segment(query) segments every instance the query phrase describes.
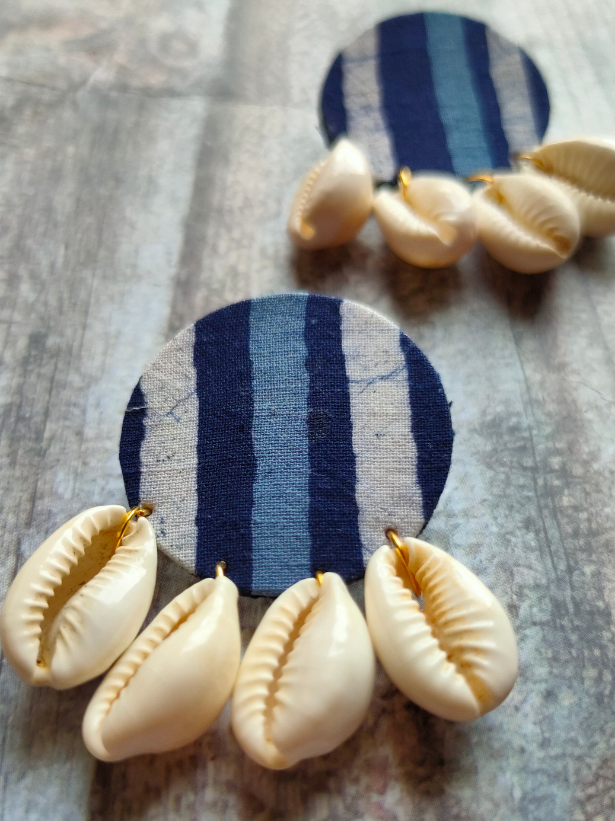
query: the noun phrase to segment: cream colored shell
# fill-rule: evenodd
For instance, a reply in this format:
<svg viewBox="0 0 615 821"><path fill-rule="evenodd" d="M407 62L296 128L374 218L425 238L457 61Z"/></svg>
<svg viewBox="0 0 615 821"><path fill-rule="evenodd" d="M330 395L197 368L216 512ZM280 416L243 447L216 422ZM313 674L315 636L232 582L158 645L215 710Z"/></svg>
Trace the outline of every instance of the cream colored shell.
<svg viewBox="0 0 615 821"><path fill-rule="evenodd" d="M472 720L495 708L507 697L517 677L518 659L516 640L508 617L492 593L464 566L440 549L417 539L405 539L409 554L408 566L423 593L424 610L412 593L401 557L390 546L382 546L370 559L365 576L365 601L368 626L377 655L391 679L408 698L426 710L445 719L461 721Z"/></svg>
<svg viewBox="0 0 615 821"><path fill-rule="evenodd" d="M238 590L231 580L221 575L215 579L206 579L187 589L162 610L108 673L91 700L84 717L83 736L86 746L95 757L105 761L115 761L141 754L168 751L192 742L205 732L218 716L230 696L239 666L240 636L237 606Z"/></svg>
<svg viewBox="0 0 615 821"><path fill-rule="evenodd" d="M246 753L261 765L274 769L288 768L302 759L327 754L355 732L365 717L373 691L375 664L372 646L364 619L341 578L336 573L325 573L320 587L315 579L302 580L285 591L271 606L258 626L241 664L232 700L232 725L235 736Z"/></svg>
<svg viewBox="0 0 615 821"><path fill-rule="evenodd" d="M475 191L473 195L477 217L479 238L493 258L512 270L521 273L531 274L546 271L560 264L569 258L576 248L580 234L579 217L575 206L561 188L543 175L511 173L493 176L493 182Z"/></svg>
<svg viewBox="0 0 615 821"><path fill-rule="evenodd" d="M292 204L287 230L296 247L307 249L322 249L341 245L351 240L359 231L371 213L373 193L371 172L363 153L347 139L343 138L337 142L327 158L319 164L304 178Z"/></svg>
<svg viewBox="0 0 615 821"><path fill-rule="evenodd" d="M132 642L144 620L152 600L156 577L157 551L154 531L146 518L130 523L116 550L117 539L126 511L121 505L109 505L90 509L75 517L52 534L22 566L9 590L0 615L0 640L7 660L22 680L29 684L64 689L78 685L104 672Z"/></svg>
<svg viewBox="0 0 615 821"><path fill-rule="evenodd" d="M405 191L383 187L376 194L374 200L374 213L386 242L397 255L407 262L421 267L434 268L451 265L463 256L477 240L477 224L471 195L458 181L441 176L420 176L412 178Z"/></svg>
<svg viewBox="0 0 615 821"><path fill-rule="evenodd" d="M579 212L581 224L581 233L588 236L597 237L615 233L615 144L607 141L594 138L575 138L552 143L538 147L527 155L539 169L560 185L575 204Z"/></svg>

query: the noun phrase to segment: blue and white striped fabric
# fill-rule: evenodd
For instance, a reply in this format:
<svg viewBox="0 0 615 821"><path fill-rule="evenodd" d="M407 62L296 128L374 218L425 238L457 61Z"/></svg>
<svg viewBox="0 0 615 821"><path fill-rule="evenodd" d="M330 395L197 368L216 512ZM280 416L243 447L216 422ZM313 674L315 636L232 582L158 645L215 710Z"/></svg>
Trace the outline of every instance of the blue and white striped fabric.
<svg viewBox="0 0 615 821"><path fill-rule="evenodd" d="M388 19L365 33L338 55L325 80L321 101L322 119L329 143L344 133L365 150L377 179L392 182L401 166L407 165L413 170L438 170L464 176L485 169L509 167L509 155L529 149L541 141L549 119L549 101L546 86L536 66L525 52L478 21L445 13L420 13Z"/></svg>
<svg viewBox="0 0 615 821"><path fill-rule="evenodd" d="M348 581L362 576L370 554L384 542L385 527L396 527L404 535L417 535L433 513L449 470L453 438L449 408L439 377L421 351L390 322L361 305L328 297L295 293L255 299L229 306L203 318L172 340L143 374L132 395L125 415L119 456L130 505L151 501L156 506L151 519L162 550L201 577L213 576L216 562L222 559L228 563L228 573L244 594L274 595L318 569L338 571Z"/></svg>

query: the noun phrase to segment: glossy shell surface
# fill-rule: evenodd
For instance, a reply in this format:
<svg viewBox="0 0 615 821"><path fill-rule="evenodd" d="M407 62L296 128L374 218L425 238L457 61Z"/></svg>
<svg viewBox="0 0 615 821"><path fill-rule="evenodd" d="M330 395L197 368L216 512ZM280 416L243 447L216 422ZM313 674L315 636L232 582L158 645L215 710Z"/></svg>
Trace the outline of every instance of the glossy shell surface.
<svg viewBox="0 0 615 821"><path fill-rule="evenodd" d="M305 579L295 584L274 601L256 630L241 664L232 701L232 725L235 736L246 753L261 765L274 769L286 768L303 759L328 753L354 733L365 717L373 691L375 664L373 651L365 620L340 577L333 573L325 573L320 587L315 579Z"/></svg>
<svg viewBox="0 0 615 821"><path fill-rule="evenodd" d="M513 173L494 176L492 183L477 189L473 195L477 217L479 238L492 257L513 271L530 274L546 271L562 263L570 257L577 247L580 235L580 223L576 207L562 188L542 174Z"/></svg>
<svg viewBox="0 0 615 821"><path fill-rule="evenodd" d="M528 156L539 170L561 185L566 194L573 200L579 212L582 234L593 237L598 237L615 233L615 143L595 138L576 138L546 144L535 149Z"/></svg>
<svg viewBox="0 0 615 821"><path fill-rule="evenodd" d="M445 719L460 721L472 720L494 709L507 697L517 677L518 655L515 636L507 615L493 594L466 567L438 548L416 539L405 539L408 552L408 568L414 575L422 593L425 608L421 610L418 599L413 596L404 563L398 553L387 545L377 550L369 562L365 579L365 595L367 622L377 655L391 679L408 698L426 710Z"/></svg>
<svg viewBox="0 0 615 821"><path fill-rule="evenodd" d="M0 640L7 660L22 680L29 684L64 689L78 685L104 672L132 642L145 618L152 600L156 578L157 550L154 531L145 517L129 524L118 547L117 540L126 512L122 506L110 505L90 509L75 517L52 534L22 566L9 590L0 615Z"/></svg>
<svg viewBox="0 0 615 821"><path fill-rule="evenodd" d="M387 244L402 259L417 266L432 268L448 266L460 259L472 246L477 238L477 224L471 195L458 181L441 176L418 176L411 179L405 191L383 187L376 194L374 200L374 212L380 228Z"/></svg>
<svg viewBox="0 0 615 821"><path fill-rule="evenodd" d="M311 170L302 182L292 205L288 223L288 234L297 247L307 249L320 249L338 246L351 240L359 231L371 213L373 195L372 176L367 162L362 152L347 139L343 138L337 142L326 159Z"/></svg>
<svg viewBox="0 0 615 821"><path fill-rule="evenodd" d="M206 579L187 589L162 610L111 669L92 698L84 716L83 735L86 746L95 757L105 761L116 761L140 754L165 752L192 742L205 732L221 712L231 693L238 669L240 656L240 636L237 606L238 588L228 579L222 576L215 579Z"/></svg>

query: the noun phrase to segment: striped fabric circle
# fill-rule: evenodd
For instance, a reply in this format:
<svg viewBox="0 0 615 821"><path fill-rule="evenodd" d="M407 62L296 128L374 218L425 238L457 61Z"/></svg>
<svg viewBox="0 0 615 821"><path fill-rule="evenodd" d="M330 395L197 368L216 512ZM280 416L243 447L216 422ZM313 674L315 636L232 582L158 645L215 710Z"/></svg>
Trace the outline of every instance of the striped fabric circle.
<svg viewBox="0 0 615 821"><path fill-rule="evenodd" d="M201 319L169 342L139 380L125 412L120 448L120 460L129 504L154 503L153 523L161 550L201 577L213 576L217 560L226 560L229 576L244 594L275 595L319 569L335 571L348 580L361 577L370 556L385 540L384 529L393 525L404 535L417 535L429 519L441 493L449 470L453 436L448 404L439 377L422 352L393 324L361 305L328 297L293 293L259 298L231 305Z"/></svg>
<svg viewBox="0 0 615 821"><path fill-rule="evenodd" d="M541 141L548 123L550 107L546 86L534 63L524 51L479 21L455 15L431 12L399 16L384 21L363 34L337 56L328 73L321 95L322 120L329 143L344 133L365 150L377 180L393 181L401 165L416 170L437 170L463 176L485 169L510 167L509 155L529 149Z"/></svg>

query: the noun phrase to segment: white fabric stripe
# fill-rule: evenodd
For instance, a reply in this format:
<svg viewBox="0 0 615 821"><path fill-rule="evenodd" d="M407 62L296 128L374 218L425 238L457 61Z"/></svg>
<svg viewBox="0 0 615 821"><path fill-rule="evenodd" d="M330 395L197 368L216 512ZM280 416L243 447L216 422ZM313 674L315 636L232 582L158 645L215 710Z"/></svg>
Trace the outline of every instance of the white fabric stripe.
<svg viewBox="0 0 615 821"><path fill-rule="evenodd" d="M155 530L160 548L166 552L172 551L174 559L191 569L195 569L197 534L195 520L197 509L197 452L198 400L196 392L196 373L193 363L194 325L176 336L164 349L156 360L154 368L146 370L141 379L141 387L146 401L145 434L141 450L141 501L155 500L156 506L150 520Z"/></svg>
<svg viewBox="0 0 615 821"><path fill-rule="evenodd" d="M393 178L397 170L397 165L391 140L381 106L380 86L378 80L378 41L376 28L372 28L353 42L342 54L342 81L344 104L346 110L348 135L365 153L369 158L373 173L377 179L388 180Z"/></svg>
<svg viewBox="0 0 615 821"><path fill-rule="evenodd" d="M486 32L490 64L490 73L493 80L500 109L502 122L511 153L533 148L538 141L530 95L525 71L520 52L517 46L487 28Z"/></svg>
<svg viewBox="0 0 615 821"><path fill-rule="evenodd" d="M423 526L422 496L417 478L417 453L411 430L411 412L406 364L400 345L400 331L377 314L360 309L350 302L343 302L341 308L342 326L342 343L349 383L353 438L357 477L356 498L359 510L359 526L365 563L377 548L386 542L384 532L387 527L396 527L402 536L416 536Z"/></svg>

